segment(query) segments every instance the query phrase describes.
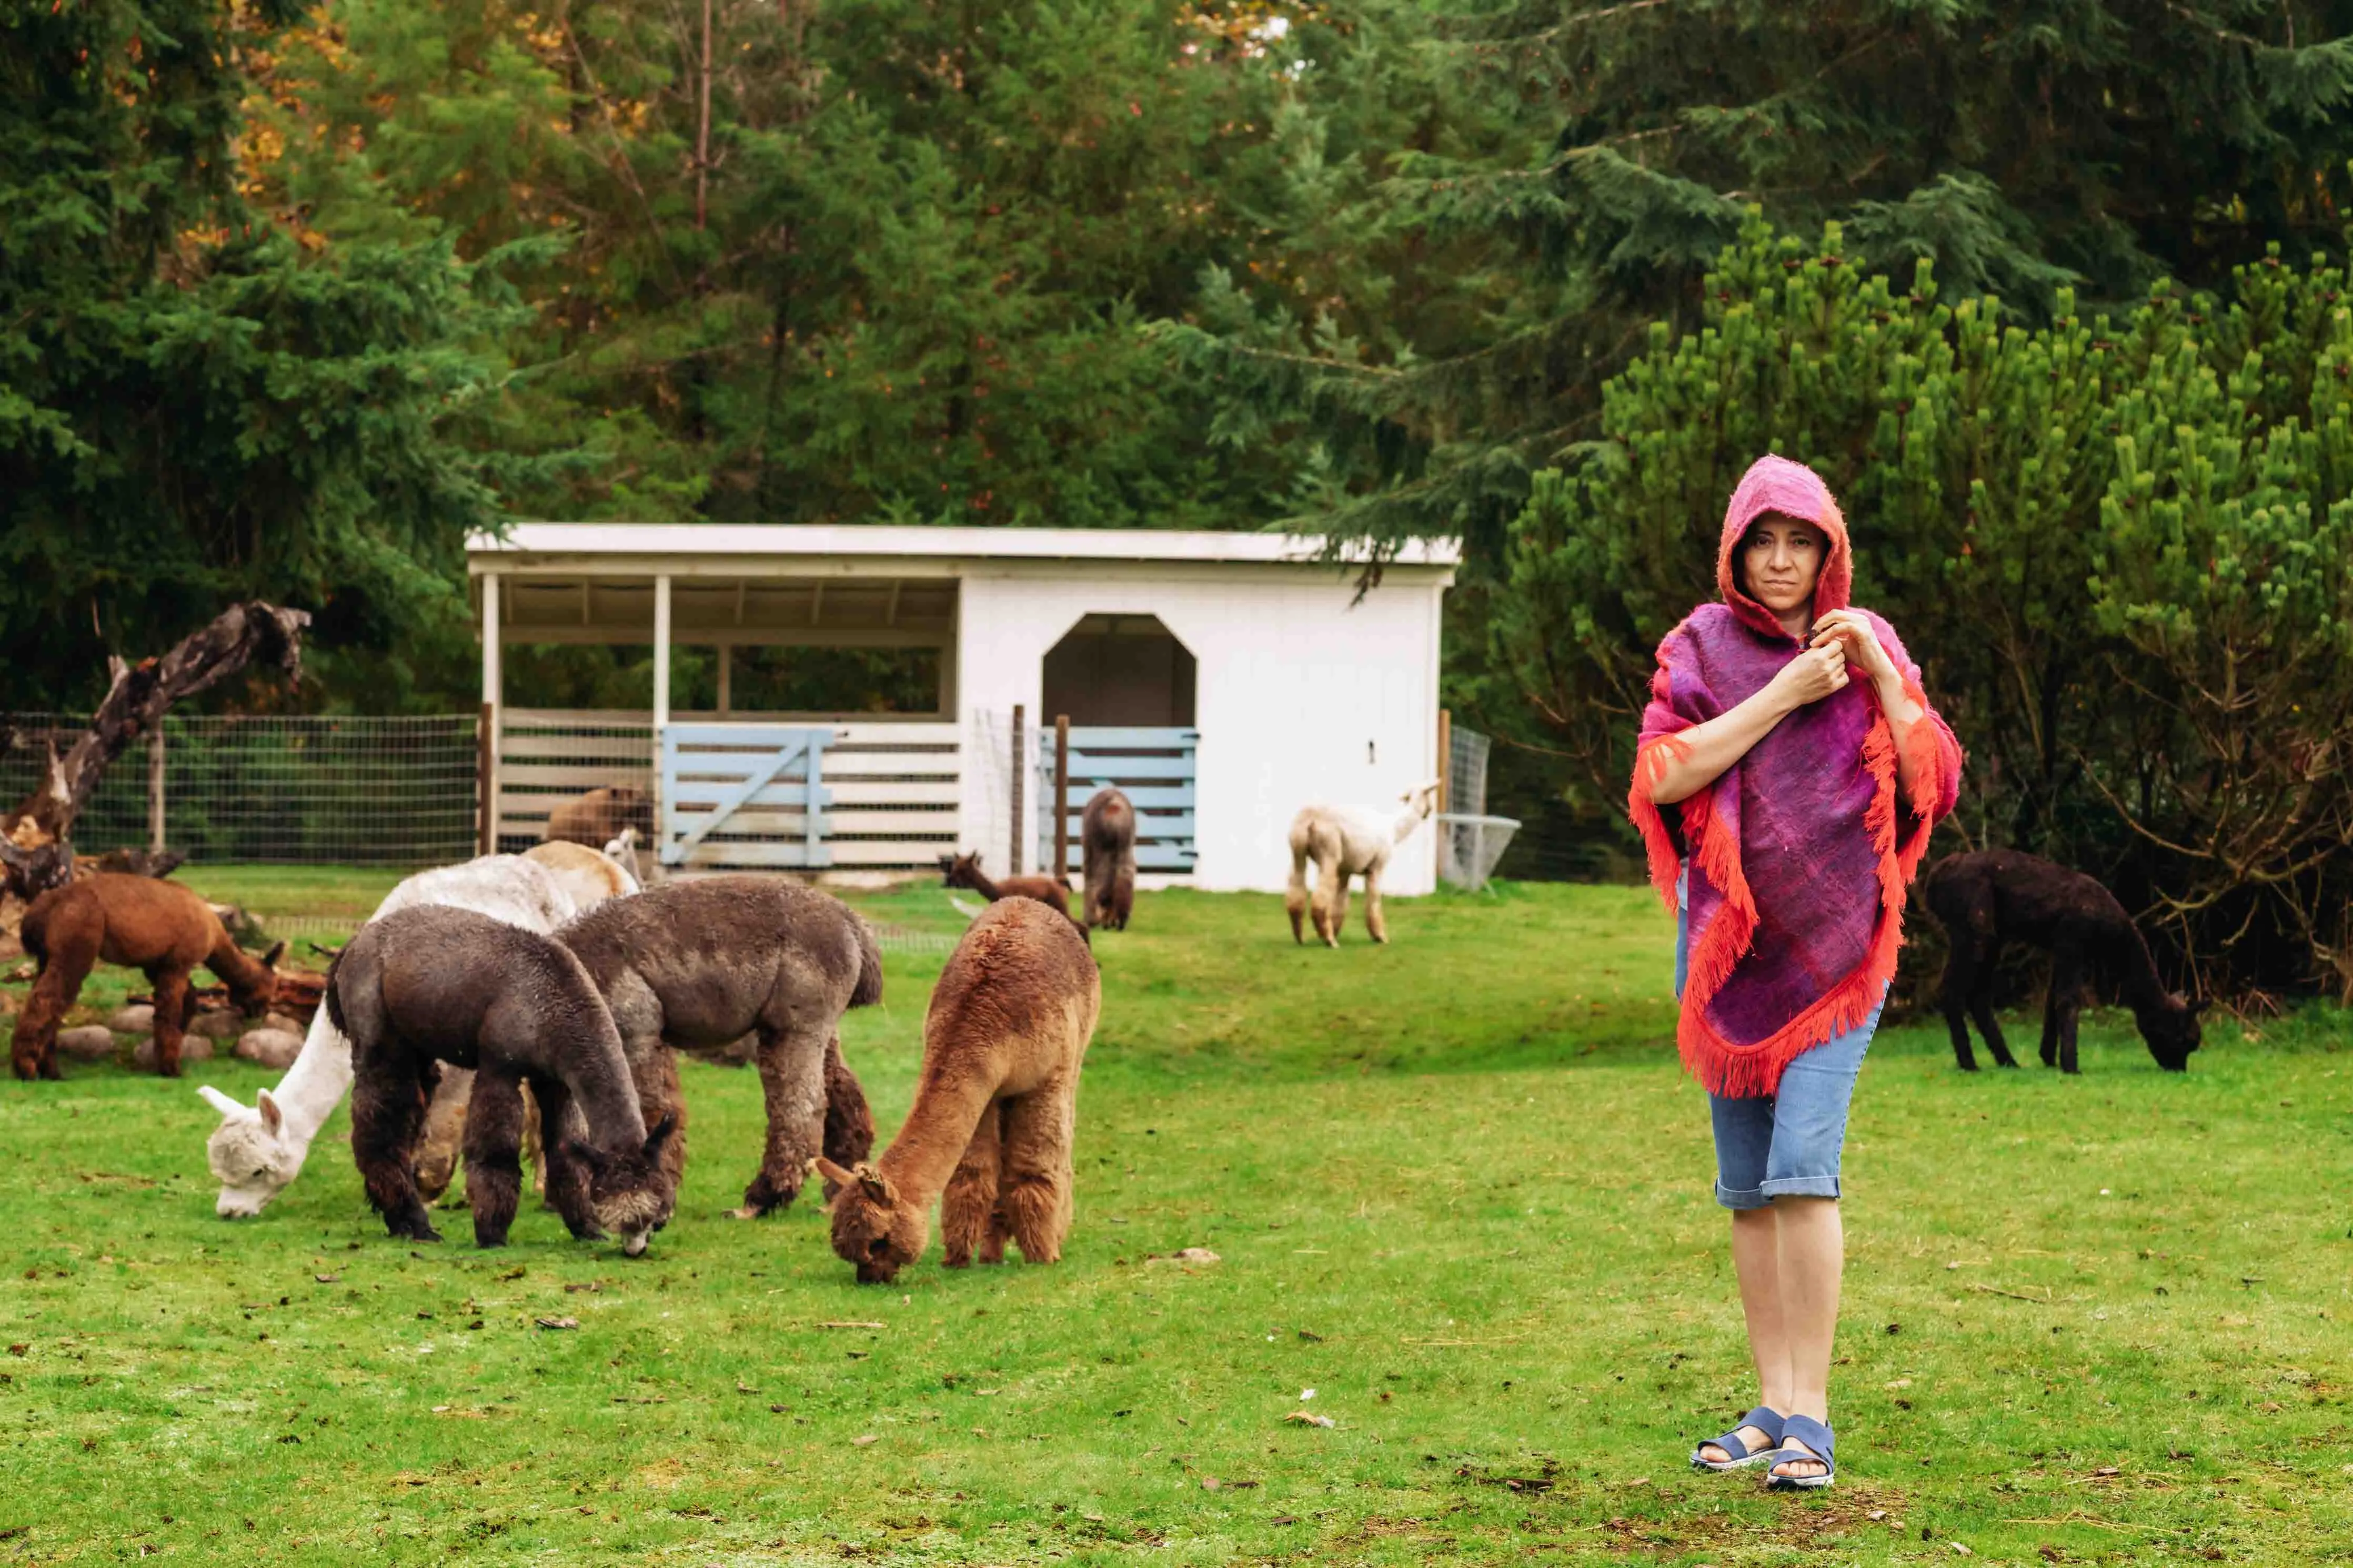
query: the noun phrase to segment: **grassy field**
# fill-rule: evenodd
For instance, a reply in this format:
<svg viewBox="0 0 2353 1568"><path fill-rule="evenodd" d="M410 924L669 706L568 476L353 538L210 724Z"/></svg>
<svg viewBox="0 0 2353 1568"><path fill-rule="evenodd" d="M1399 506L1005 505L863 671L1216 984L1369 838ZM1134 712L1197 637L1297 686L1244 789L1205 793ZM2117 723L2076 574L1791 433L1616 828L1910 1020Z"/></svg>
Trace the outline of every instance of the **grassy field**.
<svg viewBox="0 0 2353 1568"><path fill-rule="evenodd" d="M1940 1025L1883 1033L1862 1081L1847 1161L1851 1277L1833 1394L1843 1474L1827 1497L1769 1496L1756 1477L1692 1476L1683 1456L1746 1403L1743 1352L1700 1093L1672 1065L1667 921L1636 889L1534 888L1391 904L1392 946L1294 950L1275 899L1167 893L1142 900L1133 931L1098 937L1107 999L1082 1100L1078 1227L1062 1265L948 1273L933 1258L886 1289L854 1285L811 1208L749 1226L718 1218L754 1168L760 1100L750 1073L690 1067L694 1153L680 1217L640 1261L565 1240L554 1216L527 1211L508 1250L477 1253L458 1214L438 1248L390 1243L364 1207L336 1120L304 1177L259 1222L216 1221L201 1147L214 1120L192 1090L207 1078L248 1100L265 1074L209 1063L176 1085L100 1068L0 1093L0 1226L12 1240L0 1315L0 1561L385 1562L1407 1563L1430 1559L1673 1563L2222 1561L2289 1563L2353 1556L2353 1151L2345 1109L2353 1025L2318 1010L2255 1032L2221 1021L2187 1077L2161 1076L2117 1015L2086 1029L2084 1076L1954 1072ZM905 1110L936 953L902 935L891 956L889 1001L844 1030L887 1132ZM896 933L953 932L958 917L928 888L862 901ZM187 874L267 913L306 912L284 874ZM314 898L370 901L366 879L322 879ZM1155 1258L1191 1246L1223 1258L1194 1270Z"/></svg>

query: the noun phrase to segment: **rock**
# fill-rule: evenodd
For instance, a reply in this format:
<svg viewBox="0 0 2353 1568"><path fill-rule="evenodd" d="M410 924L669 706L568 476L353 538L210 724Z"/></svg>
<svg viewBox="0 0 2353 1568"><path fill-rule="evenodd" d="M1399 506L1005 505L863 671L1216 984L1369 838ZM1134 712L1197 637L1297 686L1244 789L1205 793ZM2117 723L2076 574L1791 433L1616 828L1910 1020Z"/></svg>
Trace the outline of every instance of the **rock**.
<svg viewBox="0 0 2353 1568"><path fill-rule="evenodd" d="M184 1037L180 1058L184 1064L211 1059L215 1053L212 1042L203 1037L191 1033ZM132 1059L135 1067L147 1070L155 1070L157 1066L156 1050L153 1037L139 1040L134 1047Z"/></svg>
<svg viewBox="0 0 2353 1568"><path fill-rule="evenodd" d="M263 1027L248 1031L239 1037L233 1052L237 1057L275 1070L283 1070L290 1066L302 1049L303 1035L287 1028Z"/></svg>
<svg viewBox="0 0 2353 1568"><path fill-rule="evenodd" d="M303 1022L284 1014L273 1011L269 1014L255 1026L255 1030L291 1033L300 1037L306 1033L308 1026Z"/></svg>
<svg viewBox="0 0 2353 1568"><path fill-rule="evenodd" d="M116 1042L111 1031L102 1025L89 1025L59 1030L56 1038L57 1047L60 1053L80 1061L108 1061L115 1058Z"/></svg>
<svg viewBox="0 0 2353 1568"><path fill-rule="evenodd" d="M245 1030L246 1025L242 1015L235 1009L201 1012L188 1025L186 1034L216 1041L235 1038Z"/></svg>
<svg viewBox="0 0 2353 1568"><path fill-rule="evenodd" d="M116 1034L146 1035L152 1032L153 1010L151 1005L138 1004L121 1007L107 1019L106 1027Z"/></svg>

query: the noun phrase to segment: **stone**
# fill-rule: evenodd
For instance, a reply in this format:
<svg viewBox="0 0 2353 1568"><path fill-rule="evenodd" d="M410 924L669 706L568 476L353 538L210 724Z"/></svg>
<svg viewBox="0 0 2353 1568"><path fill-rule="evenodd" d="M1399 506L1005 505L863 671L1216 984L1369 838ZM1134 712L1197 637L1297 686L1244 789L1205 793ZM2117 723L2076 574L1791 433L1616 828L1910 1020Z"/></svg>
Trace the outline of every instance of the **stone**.
<svg viewBox="0 0 2353 1568"><path fill-rule="evenodd" d="M187 1034L216 1041L232 1039L243 1033L247 1026L241 1013L232 1008L198 1013L187 1026Z"/></svg>
<svg viewBox="0 0 2353 1568"><path fill-rule="evenodd" d="M180 1058L183 1064L211 1059L215 1053L212 1041L193 1033L184 1036ZM155 1070L157 1064L156 1050L153 1037L139 1040L134 1047L132 1059L135 1067L146 1070Z"/></svg>
<svg viewBox="0 0 2353 1568"><path fill-rule="evenodd" d="M114 1033L131 1035L147 1035L153 1031L153 1010L151 1005L138 1004L122 1006L107 1019L106 1027Z"/></svg>
<svg viewBox="0 0 2353 1568"><path fill-rule="evenodd" d="M271 1011L256 1026L254 1029L290 1033L301 1037L306 1034L308 1026L303 1022L282 1013Z"/></svg>
<svg viewBox="0 0 2353 1568"><path fill-rule="evenodd" d="M56 1039L57 1048L62 1055L82 1061L111 1061L116 1055L116 1041L111 1031L102 1025L89 1025L58 1030Z"/></svg>
<svg viewBox="0 0 2353 1568"><path fill-rule="evenodd" d="M238 1038L234 1052L237 1057L275 1070L282 1070L291 1066L302 1048L304 1036L290 1029L265 1027L248 1031Z"/></svg>

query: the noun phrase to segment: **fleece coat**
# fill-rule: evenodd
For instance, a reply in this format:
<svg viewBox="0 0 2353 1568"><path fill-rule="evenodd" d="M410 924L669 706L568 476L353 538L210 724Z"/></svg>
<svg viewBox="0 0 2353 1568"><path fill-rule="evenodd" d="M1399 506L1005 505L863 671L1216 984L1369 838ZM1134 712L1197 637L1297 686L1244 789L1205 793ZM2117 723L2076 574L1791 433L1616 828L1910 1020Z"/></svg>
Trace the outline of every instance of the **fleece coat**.
<svg viewBox="0 0 2353 1568"><path fill-rule="evenodd" d="M1962 755L1950 730L1925 699L1917 668L1885 619L1862 611L1923 715L1904 740L1910 786L1900 788L1896 738L1871 684L1862 679L1788 715L1711 784L1664 811L1651 800L1650 784L1670 759L1688 753L1679 732L1719 716L1762 689L1808 646L1742 588L1736 569L1737 549L1757 519L1773 512L1815 524L1829 539L1809 621L1849 605L1853 560L1844 517L1823 480L1806 466L1769 455L1752 466L1733 494L1724 521L1716 568L1720 602L1701 605L1662 641L1640 739L1629 813L1645 840L1651 880L1672 909L1686 866L1689 966L1677 1029L1682 1062L1710 1092L1733 1097L1769 1096L1793 1058L1863 1023L1882 998L1895 968L1905 897L1935 826L1957 803Z"/></svg>

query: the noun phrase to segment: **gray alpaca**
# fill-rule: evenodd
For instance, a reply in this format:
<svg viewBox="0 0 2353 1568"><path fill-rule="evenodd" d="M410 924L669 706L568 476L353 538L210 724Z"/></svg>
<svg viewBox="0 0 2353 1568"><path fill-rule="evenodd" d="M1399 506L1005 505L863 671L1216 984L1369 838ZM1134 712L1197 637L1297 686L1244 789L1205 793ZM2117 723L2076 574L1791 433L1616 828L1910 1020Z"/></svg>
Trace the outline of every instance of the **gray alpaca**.
<svg viewBox="0 0 2353 1568"><path fill-rule="evenodd" d="M502 1246L519 1204L522 1083L527 1079L550 1127L585 1127L586 1136L547 1139L548 1197L576 1237L611 1231L632 1257L642 1253L660 1215L660 1157L673 1128L664 1121L649 1136L618 1034L589 976L571 952L549 938L456 906L423 904L370 921L340 953L330 973L325 1000L332 1023L353 1042L353 1149L369 1198L395 1237L438 1241L417 1186L414 1160L441 1062L476 1070L463 1149L478 1246Z"/></svg>
<svg viewBox="0 0 2353 1568"><path fill-rule="evenodd" d="M599 906L559 930L557 939L577 954L611 1011L648 1116L672 1118L682 1134L685 1110L679 1096L675 1053L719 1051L747 1034L755 1034L768 1121L763 1160L737 1217L755 1217L791 1204L819 1152L847 1166L871 1152L874 1125L860 1088L839 1055L839 1023L845 1009L879 1002L882 984L880 950L865 922L838 900L792 881L764 877L722 876L669 884ZM664 1152L664 1218L674 1204L685 1152L682 1135Z"/></svg>

